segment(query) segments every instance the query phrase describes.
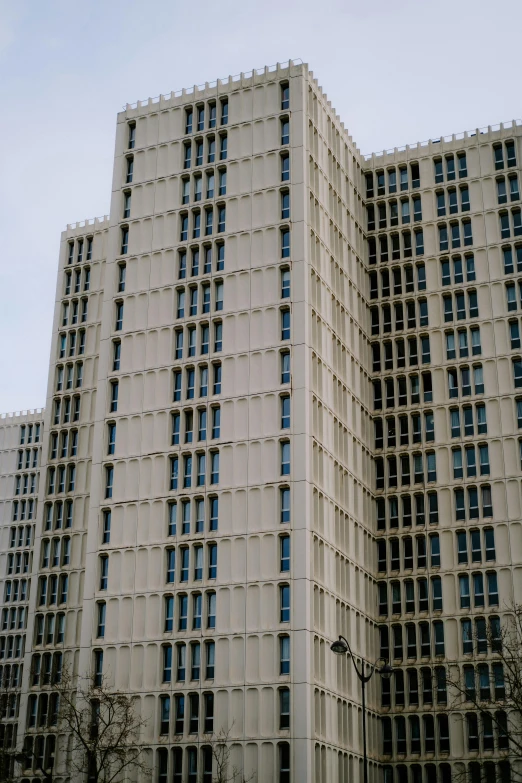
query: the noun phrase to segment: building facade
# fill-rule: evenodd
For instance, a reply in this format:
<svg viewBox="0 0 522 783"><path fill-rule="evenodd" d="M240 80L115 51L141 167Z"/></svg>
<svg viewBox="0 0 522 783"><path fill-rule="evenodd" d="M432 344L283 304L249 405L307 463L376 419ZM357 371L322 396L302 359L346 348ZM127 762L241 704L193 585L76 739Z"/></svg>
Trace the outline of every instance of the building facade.
<svg viewBox="0 0 522 783"><path fill-rule="evenodd" d="M41 482L34 496L35 535L23 541L31 575L25 648L16 681L18 732L5 741L23 743L33 759L19 771L23 781L38 780L38 770L55 757L55 778L68 780L57 736L55 686L65 667L133 694L146 725L142 739L154 782L212 782L212 736L226 733L233 763L260 782L362 780L361 690L350 661L333 656L328 646L342 633L359 659L389 658L396 672L388 683L371 680L367 721L371 779L402 783L447 783L461 770L508 780L506 739L490 716L502 711L502 676L492 643L512 603L520 600L521 518L519 427L522 423L520 327L522 251L519 176L521 125L516 124L363 157L306 65L289 63L129 106L118 117L110 217L69 227L62 236L46 407L41 432ZM25 478L25 448L18 431L4 440L1 573L6 622L11 623L10 567L18 568L18 531ZM447 684L456 671L489 694L488 711L451 704Z"/></svg>
<svg viewBox="0 0 522 783"><path fill-rule="evenodd" d="M5 779L14 772L14 762L10 750L16 747L24 733L19 729L20 708L24 661L27 650L28 612L31 584L31 576L34 572L33 551L38 503L40 468L43 437L43 409L0 416L0 594L2 598L0 644L0 775Z"/></svg>

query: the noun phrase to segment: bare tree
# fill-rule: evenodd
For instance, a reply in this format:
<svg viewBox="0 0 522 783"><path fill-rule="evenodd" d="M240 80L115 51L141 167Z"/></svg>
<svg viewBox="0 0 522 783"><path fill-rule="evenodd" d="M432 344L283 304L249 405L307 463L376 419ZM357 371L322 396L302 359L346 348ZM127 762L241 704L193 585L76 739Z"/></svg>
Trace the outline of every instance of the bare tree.
<svg viewBox="0 0 522 783"><path fill-rule="evenodd" d="M498 760L504 765L501 769L502 779L510 780L514 783L522 783L522 605L513 605L503 616L503 625L485 625L480 634L475 633L473 640L474 649L480 652L492 652L491 658L470 662L462 667L456 665L450 666L448 685L454 694L450 706L461 715L463 721L476 721L477 730L476 743L482 733L482 742L488 741L493 744L493 734L497 737ZM467 770L462 766L457 778L468 778Z"/></svg>
<svg viewBox="0 0 522 783"><path fill-rule="evenodd" d="M242 770L231 763L231 756L230 737L231 727L227 730L222 730L216 734L208 735L205 736L204 743L210 746L213 759L213 768L215 768L215 773L212 779L212 783L248 783L255 780L256 774L254 771L250 776L245 777Z"/></svg>
<svg viewBox="0 0 522 783"><path fill-rule="evenodd" d="M150 770L143 758L140 735L146 721L136 714L132 698L128 694L115 691L109 687L105 678L97 684L91 676L73 678L69 672L64 672L56 689L59 693L58 730L64 737L64 747L68 772L72 780L79 781L88 779L90 783L113 783L127 771L140 772L150 776Z"/></svg>

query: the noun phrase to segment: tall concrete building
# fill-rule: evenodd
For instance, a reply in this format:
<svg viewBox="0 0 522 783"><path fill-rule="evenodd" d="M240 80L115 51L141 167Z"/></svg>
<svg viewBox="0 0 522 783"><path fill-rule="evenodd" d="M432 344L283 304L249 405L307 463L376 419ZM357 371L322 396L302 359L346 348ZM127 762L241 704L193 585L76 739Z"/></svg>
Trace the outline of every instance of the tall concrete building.
<svg viewBox="0 0 522 783"><path fill-rule="evenodd" d="M509 780L508 744L501 730L504 679L493 644L512 603L521 600L521 496L522 360L520 339L522 232L518 177L522 152L520 122L366 156L360 153L306 65L288 63L128 106L118 117L110 217L69 226L62 236L45 415L2 419L1 492L2 667L9 667L11 705L2 715L3 742L24 744L33 759L18 770L27 783L55 756L54 780L69 780L56 734L55 684L64 668L101 679L136 696L136 709L147 722L141 738L154 783L212 783L211 734L227 733L233 763L261 783L345 783L362 779L361 689L350 660L332 655L330 642L343 633L358 659L389 658L395 672L390 681L371 680L367 720L371 780L399 783L448 783L466 769L472 782ZM451 705L447 685L455 670L484 696L484 711Z"/></svg>

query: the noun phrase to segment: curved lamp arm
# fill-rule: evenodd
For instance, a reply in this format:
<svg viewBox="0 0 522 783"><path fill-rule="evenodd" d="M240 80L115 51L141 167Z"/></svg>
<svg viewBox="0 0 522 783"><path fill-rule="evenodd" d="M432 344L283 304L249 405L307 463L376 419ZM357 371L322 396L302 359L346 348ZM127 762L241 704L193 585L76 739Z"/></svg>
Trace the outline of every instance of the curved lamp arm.
<svg viewBox="0 0 522 783"><path fill-rule="evenodd" d="M339 641L343 641L347 648L346 652L350 656L357 675L361 682L367 683L371 678L375 671L381 671L377 664L381 661L384 661L384 667L388 664L380 655L373 664L369 663L370 669L369 675L364 673L364 666L367 662L362 658L362 666L360 671L356 663L355 657L348 641L343 635L339 635Z"/></svg>

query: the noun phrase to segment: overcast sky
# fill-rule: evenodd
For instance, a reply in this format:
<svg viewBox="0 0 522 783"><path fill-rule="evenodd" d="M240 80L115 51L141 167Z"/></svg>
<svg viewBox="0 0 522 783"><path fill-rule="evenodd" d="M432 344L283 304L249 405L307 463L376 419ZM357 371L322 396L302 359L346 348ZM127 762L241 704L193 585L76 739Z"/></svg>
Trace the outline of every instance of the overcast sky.
<svg viewBox="0 0 522 783"><path fill-rule="evenodd" d="M68 223L105 214L109 206L116 113L127 103L293 58L308 62L362 152L366 153L521 117L520 33L522 14L521 0L386 0L197 0L0 0L0 412L43 406L45 398L60 233Z"/></svg>

